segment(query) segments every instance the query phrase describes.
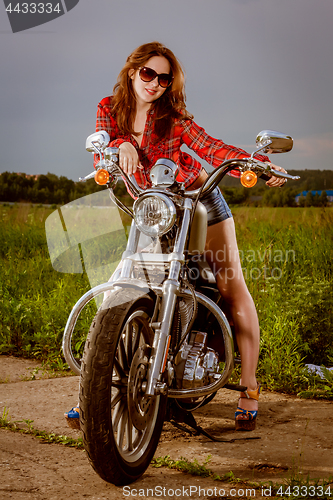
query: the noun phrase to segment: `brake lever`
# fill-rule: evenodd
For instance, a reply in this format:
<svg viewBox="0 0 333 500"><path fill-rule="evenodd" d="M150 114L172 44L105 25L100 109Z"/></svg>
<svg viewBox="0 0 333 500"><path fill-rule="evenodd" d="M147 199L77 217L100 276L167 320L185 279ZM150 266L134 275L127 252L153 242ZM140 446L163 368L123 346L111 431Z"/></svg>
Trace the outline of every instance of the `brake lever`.
<svg viewBox="0 0 333 500"><path fill-rule="evenodd" d="M287 173L279 171L277 171L273 169L271 169L272 176L273 176L286 179L297 180L301 178L298 176L293 176Z"/></svg>
<svg viewBox="0 0 333 500"><path fill-rule="evenodd" d="M285 172L275 170L269 167L270 164L255 159L251 159L250 167L251 171L253 169L256 174L262 179L266 181L273 177L282 178L286 179L297 180L301 178L298 176L293 176ZM254 167L255 168L251 168L251 166Z"/></svg>
<svg viewBox="0 0 333 500"><path fill-rule="evenodd" d="M263 174L258 173L258 177L266 181L270 180L273 176L279 178L283 178L287 180L289 179L293 180L297 180L301 178L298 176L293 176L287 173L274 170L275 169L272 169L268 172L272 174L273 175L268 175L267 171L262 173Z"/></svg>

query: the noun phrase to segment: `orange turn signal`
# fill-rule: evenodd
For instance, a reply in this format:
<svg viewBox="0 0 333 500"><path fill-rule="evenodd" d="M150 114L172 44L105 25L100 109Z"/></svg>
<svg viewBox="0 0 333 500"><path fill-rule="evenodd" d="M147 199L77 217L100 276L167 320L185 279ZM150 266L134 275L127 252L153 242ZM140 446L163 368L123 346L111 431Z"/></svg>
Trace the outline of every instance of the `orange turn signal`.
<svg viewBox="0 0 333 500"><path fill-rule="evenodd" d="M240 182L241 181L242 186L249 188L254 186L257 182L257 176L255 172L251 171L246 171L241 174Z"/></svg>
<svg viewBox="0 0 333 500"><path fill-rule="evenodd" d="M107 170L103 169L99 169L96 173L94 179L95 177L95 182L100 185L102 185L106 184L109 180L109 174Z"/></svg>

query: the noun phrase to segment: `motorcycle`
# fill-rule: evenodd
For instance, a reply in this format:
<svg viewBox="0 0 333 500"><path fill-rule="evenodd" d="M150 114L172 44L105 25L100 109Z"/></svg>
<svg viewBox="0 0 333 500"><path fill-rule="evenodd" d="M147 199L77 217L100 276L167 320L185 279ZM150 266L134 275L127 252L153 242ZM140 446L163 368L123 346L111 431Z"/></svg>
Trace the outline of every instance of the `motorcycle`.
<svg viewBox="0 0 333 500"><path fill-rule="evenodd" d="M246 392L246 387L228 383L234 367L240 360L235 354L232 326L227 319L213 273L204 258L207 227L207 211L201 200L213 190L228 172L238 169L242 185L249 187L254 185L259 177L267 180L272 176L294 179L299 178L274 169L253 156L260 151L270 154L290 151L294 143L291 137L277 132L264 130L256 138L257 149L250 158L226 160L210 174L200 189L188 191L177 180L177 165L170 159L160 158L150 171L152 187L142 191L134 176L128 176L119 168L118 149L108 147L110 138L104 130L87 137L86 149L100 157L96 171L79 180L93 179L108 189L96 194L104 199L100 202L90 201L87 213L81 199L52 214L45 223L51 260L55 268L63 272L82 272L85 268L94 286L78 300L69 316L63 338L63 352L69 367L80 376L80 422L85 450L94 469L103 479L116 485L128 484L139 478L149 466L159 441L164 421L168 420L183 429L187 425L212 439L223 440L210 435L196 424L192 411L210 402L221 388ZM83 358L79 360L73 346L74 330L80 315L89 302L99 298L99 307L90 327L84 348ZM135 200L132 208L125 205L113 192L120 176ZM126 243L124 226L116 206L131 219ZM101 251L98 246L105 235L109 235ZM100 269L109 274L101 280ZM92 226L92 232L87 233L88 221ZM103 219L106 212L110 218L108 222ZM89 222L91 210L95 214ZM122 251L120 263L115 265ZM111 253L111 265L107 262Z"/></svg>

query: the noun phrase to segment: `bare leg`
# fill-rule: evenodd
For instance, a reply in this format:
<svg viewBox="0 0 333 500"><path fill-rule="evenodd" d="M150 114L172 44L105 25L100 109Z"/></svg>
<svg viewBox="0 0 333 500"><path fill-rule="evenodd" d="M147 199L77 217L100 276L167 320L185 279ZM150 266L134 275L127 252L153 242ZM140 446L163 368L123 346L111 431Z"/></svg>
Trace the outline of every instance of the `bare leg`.
<svg viewBox="0 0 333 500"><path fill-rule="evenodd" d="M214 273L219 291L229 307L235 327L235 332L241 358L241 384L246 386L251 390L258 388L255 374L258 361L260 336L258 318L253 300L247 288L242 272L237 243L233 217L208 227L206 250L206 258ZM258 401L241 398L238 406L248 410L257 410Z"/></svg>

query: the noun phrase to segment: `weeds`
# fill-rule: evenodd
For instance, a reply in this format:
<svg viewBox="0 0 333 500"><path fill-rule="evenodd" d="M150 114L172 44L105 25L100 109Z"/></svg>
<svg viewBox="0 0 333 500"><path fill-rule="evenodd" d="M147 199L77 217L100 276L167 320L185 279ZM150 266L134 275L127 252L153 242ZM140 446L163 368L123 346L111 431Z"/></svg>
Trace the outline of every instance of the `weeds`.
<svg viewBox="0 0 333 500"><path fill-rule="evenodd" d="M304 475L301 471L299 465L291 470L289 475L282 483L264 482L255 482L238 478L233 471L220 475L211 470L208 465L211 460L211 455L208 455L202 464L196 459L192 462L183 457L177 460L172 459L168 455L163 457L154 457L151 462L151 466L155 468L160 468L164 467L195 476L210 478L214 481L226 482L232 484L242 484L260 492L267 491L266 496L272 498L287 499L291 497L296 500L303 499L321 498L323 500L328 500L332 498L333 490L333 477L331 476L327 479L310 479L310 475ZM11 421L9 415L9 411L5 406L0 422L0 427L15 432L31 435L41 440L45 443L53 443L76 448L83 449L83 443L81 438L75 439L65 436L38 430L33 427L33 420L25 419L21 421ZM22 423L27 427L19 427Z"/></svg>
<svg viewBox="0 0 333 500"><path fill-rule="evenodd" d="M24 434L28 434L33 436L41 440L45 443L53 443L60 444L65 446L74 447L79 449L83 449L83 445L82 438L75 439L65 436L61 435L57 435L53 433L49 433L45 431L36 429L33 426L33 420L26 419L21 421L12 421L9 415L9 410L5 407L3 411L2 417L0 417L0 427L14 432L18 432ZM19 425L23 423L26 427L23 428Z"/></svg>
<svg viewBox="0 0 333 500"><path fill-rule="evenodd" d="M302 398L307 399L311 398L322 399L326 399L333 400L333 375L332 371L323 366L321 367L322 377L309 373L307 375L308 385L307 383L308 389L300 391L297 395Z"/></svg>
<svg viewBox="0 0 333 500"><path fill-rule="evenodd" d="M50 361L42 362L42 366L38 366L30 371L30 374L21 376L20 379L23 381L30 381L40 379L46 379L64 377L71 376L72 372L69 369L68 365L61 359L59 361L57 358L55 362Z"/></svg>
<svg viewBox="0 0 333 500"><path fill-rule="evenodd" d="M163 457L153 458L151 465L152 467L157 468L166 467L170 469L174 469L194 476L209 477L215 480L233 483L239 483L243 481L236 477L232 471L220 476L215 473L207 467L211 459L211 455L208 455L201 466L196 458L193 462L191 462L182 456L179 460L172 460L169 455Z"/></svg>
<svg viewBox="0 0 333 500"><path fill-rule="evenodd" d="M212 471L206 467L211 458L210 454L201 466L196 459L192 462L190 462L186 459L182 457L178 460L175 461L171 459L169 455L163 457L153 458L151 463L152 467L157 468L166 467L172 469L174 469L193 475L205 477L208 477L213 475Z"/></svg>
<svg viewBox="0 0 333 500"><path fill-rule="evenodd" d="M288 477L283 482L275 483L271 481L267 482L255 482L238 478L232 470L221 476L215 473L207 467L211 459L211 455L208 455L201 466L196 458L192 463L182 456L179 460L172 460L170 456L156 457L151 461L151 466L157 468L164 467L195 476L208 477L215 481L226 482L232 484L241 484L249 487L254 490L256 490L260 493L266 492L265 496L281 499L294 498L295 500L303 498L304 499L320 498L324 500L332 498L333 490L331 486L333 483L333 476L326 479L310 479L310 475L304 475L299 468L293 468Z"/></svg>
<svg viewBox="0 0 333 500"><path fill-rule="evenodd" d="M327 479L310 478L309 474L305 475L297 469L291 472L284 482L280 483L274 483L270 482L265 485L271 488L270 489L272 495L277 495L273 498L288 499L292 498L296 500L303 499L308 499L319 498L323 500L328 500L332 499L333 493L333 476L331 476Z"/></svg>

